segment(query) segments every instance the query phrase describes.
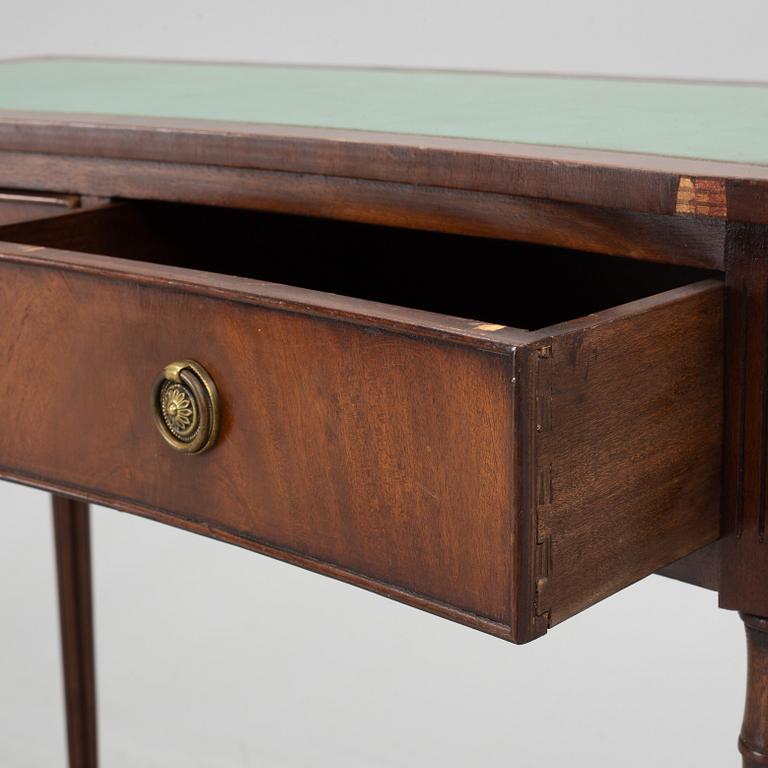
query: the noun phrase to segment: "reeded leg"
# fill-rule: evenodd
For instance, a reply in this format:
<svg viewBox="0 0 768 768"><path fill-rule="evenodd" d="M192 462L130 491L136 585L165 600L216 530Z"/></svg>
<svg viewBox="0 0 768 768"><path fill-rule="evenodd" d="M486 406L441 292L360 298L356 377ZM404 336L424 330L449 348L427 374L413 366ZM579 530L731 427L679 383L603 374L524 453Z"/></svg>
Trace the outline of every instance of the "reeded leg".
<svg viewBox="0 0 768 768"><path fill-rule="evenodd" d="M739 747L746 767L768 766L768 287L768 229L767 225L729 221L726 228L725 416L723 490L723 537L720 543L720 607L739 611L746 626L748 650L748 672L746 705Z"/></svg>
<svg viewBox="0 0 768 768"><path fill-rule="evenodd" d="M744 768L757 768L761 766L768 766L768 619L747 614L741 614L746 628L748 660L746 705L739 743L739 748L742 755Z"/></svg>
<svg viewBox="0 0 768 768"><path fill-rule="evenodd" d="M69 768L97 768L96 708L89 529L89 510L86 504L54 495L52 501L58 584L62 651L69 760Z"/></svg>

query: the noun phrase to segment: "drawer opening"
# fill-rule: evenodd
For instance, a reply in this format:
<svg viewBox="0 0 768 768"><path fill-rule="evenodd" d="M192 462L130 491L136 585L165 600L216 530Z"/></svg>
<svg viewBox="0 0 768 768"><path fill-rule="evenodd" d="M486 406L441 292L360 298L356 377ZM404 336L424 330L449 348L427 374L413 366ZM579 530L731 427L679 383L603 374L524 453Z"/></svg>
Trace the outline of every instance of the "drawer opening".
<svg viewBox="0 0 768 768"><path fill-rule="evenodd" d="M512 241L280 214L196 205L144 201L119 203L99 209L0 228L0 240L142 261L261 280L529 330L539 329L663 292L718 274L705 270Z"/></svg>

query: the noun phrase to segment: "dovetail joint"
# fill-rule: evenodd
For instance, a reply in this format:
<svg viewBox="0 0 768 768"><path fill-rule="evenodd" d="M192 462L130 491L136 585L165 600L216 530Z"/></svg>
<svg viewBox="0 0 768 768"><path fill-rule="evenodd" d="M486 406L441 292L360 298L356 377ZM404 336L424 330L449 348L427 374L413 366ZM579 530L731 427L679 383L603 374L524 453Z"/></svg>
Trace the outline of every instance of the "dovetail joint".
<svg viewBox="0 0 768 768"><path fill-rule="evenodd" d="M552 467L548 464L538 469L537 474L537 508L547 506L551 503L552 493Z"/></svg>
<svg viewBox="0 0 768 768"><path fill-rule="evenodd" d="M552 570L552 554L551 537L548 536L538 543L535 549L535 572L534 619L534 624L538 626L541 622L541 628L544 632L549 627L550 609L544 605L545 601L544 593Z"/></svg>
<svg viewBox="0 0 768 768"><path fill-rule="evenodd" d="M545 604L545 589L552 571L552 540L546 528L546 513L552 502L553 490L553 466L542 454L542 439L552 430L552 389L551 372L552 344L545 344L536 349L535 423L534 448L535 463L534 482L535 527L536 533L534 560L535 593L534 604L534 622L543 632L548 628L550 616L549 608Z"/></svg>
<svg viewBox="0 0 768 768"><path fill-rule="evenodd" d="M535 554L535 571L537 575L537 582L545 582L551 573L551 536L547 536L537 543Z"/></svg>

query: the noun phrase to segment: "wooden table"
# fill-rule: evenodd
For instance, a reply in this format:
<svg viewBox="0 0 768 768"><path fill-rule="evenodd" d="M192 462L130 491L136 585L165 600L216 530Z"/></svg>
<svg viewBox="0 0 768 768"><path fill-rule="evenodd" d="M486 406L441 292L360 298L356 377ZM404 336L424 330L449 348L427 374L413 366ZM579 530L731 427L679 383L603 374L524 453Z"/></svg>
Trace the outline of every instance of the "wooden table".
<svg viewBox="0 0 768 768"><path fill-rule="evenodd" d="M748 632L747 704L739 746L746 766L768 766L768 297L768 89L758 84L716 84L386 70L39 59L0 63L0 409L0 476L53 493L70 761L72 768L97 765L87 502L95 502L219 539L314 570L517 643L527 642L610 594L656 571L719 591L721 607L740 611Z"/></svg>

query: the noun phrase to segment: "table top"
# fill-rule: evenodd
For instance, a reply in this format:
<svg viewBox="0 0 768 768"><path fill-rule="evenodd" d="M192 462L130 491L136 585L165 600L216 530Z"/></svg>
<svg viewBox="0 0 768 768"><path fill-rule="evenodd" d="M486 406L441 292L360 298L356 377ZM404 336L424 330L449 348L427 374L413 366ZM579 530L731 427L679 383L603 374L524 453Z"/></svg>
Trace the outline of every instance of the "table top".
<svg viewBox="0 0 768 768"><path fill-rule="evenodd" d="M765 85L695 83L483 73L229 64L162 63L138 61L43 59L4 62L0 67L0 109L95 115L112 115L284 125L448 137L649 154L768 165L768 89Z"/></svg>
<svg viewBox="0 0 768 768"><path fill-rule="evenodd" d="M231 167L410 184L540 198L656 213L684 213L762 222L768 214L768 85L660 81L541 75L242 64L43 58L0 61L0 151ZM737 183L727 201L726 182Z"/></svg>

